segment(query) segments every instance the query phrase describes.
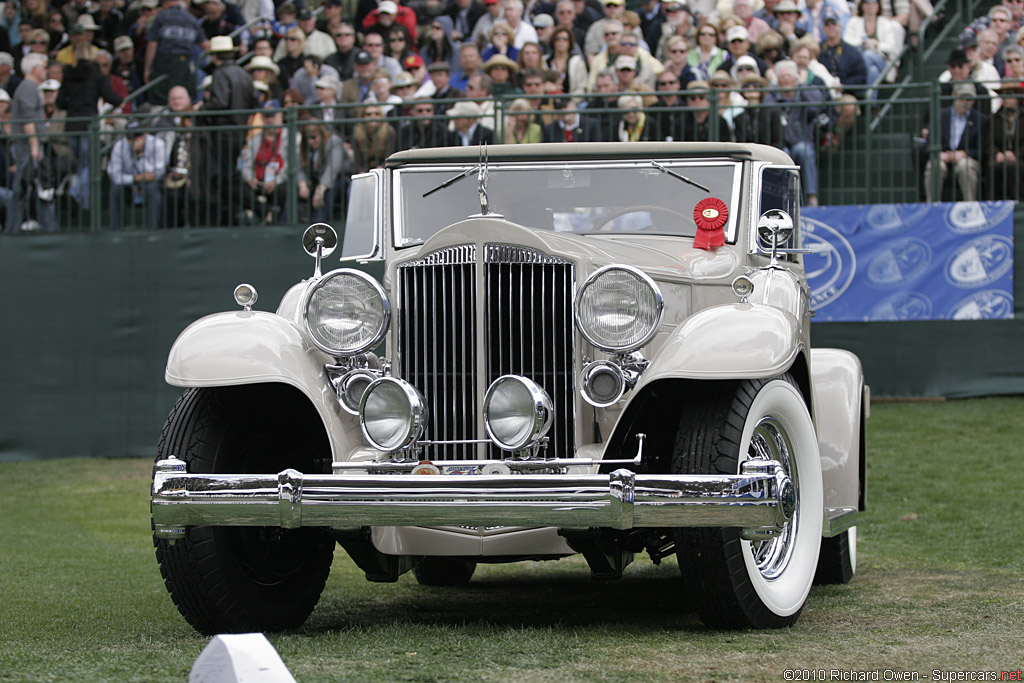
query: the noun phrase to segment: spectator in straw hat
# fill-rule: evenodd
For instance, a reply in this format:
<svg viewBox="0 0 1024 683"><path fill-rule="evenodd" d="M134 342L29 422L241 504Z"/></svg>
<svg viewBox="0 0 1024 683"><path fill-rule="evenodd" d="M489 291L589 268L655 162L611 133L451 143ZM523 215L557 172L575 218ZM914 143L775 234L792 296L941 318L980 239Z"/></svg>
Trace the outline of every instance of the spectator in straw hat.
<svg viewBox="0 0 1024 683"><path fill-rule="evenodd" d="M245 141L248 115L244 110L255 109L258 101L251 76L234 61L235 46L229 36L217 36L210 40L211 59L215 67L207 101L202 106L203 111L228 112L208 118L203 122L226 128L216 132L216 136L209 147L212 196L227 198L231 196L234 185L234 168ZM223 201L221 208L221 224L229 224L237 212L233 208L230 201Z"/></svg>
<svg viewBox="0 0 1024 683"><path fill-rule="evenodd" d="M96 32L99 28L90 14L83 14L75 25L71 29L70 34L70 44L57 52L56 58L59 63L65 66L71 66L75 64L77 60L76 55L76 47L86 45L91 46Z"/></svg>
<svg viewBox="0 0 1024 683"><path fill-rule="evenodd" d="M512 79L513 75L518 73L519 68L517 63L504 55L496 54L483 63L483 70L493 81L492 94L496 96L518 94L523 92L517 87Z"/></svg>
<svg viewBox="0 0 1024 683"><path fill-rule="evenodd" d="M252 77L255 82L263 83L268 87L270 95L270 99L280 99L283 92L279 80L280 68L267 56L258 55L251 58L245 67Z"/></svg>
<svg viewBox="0 0 1024 683"><path fill-rule="evenodd" d="M479 124L479 119L482 113L479 106L475 102L467 101L461 101L454 104L447 112L448 117L453 121L455 129L448 134L448 146L477 146L481 144L493 144L494 140L493 130Z"/></svg>
<svg viewBox="0 0 1024 683"><path fill-rule="evenodd" d="M167 94L174 85L184 85L194 100L196 92L196 77L194 59L194 50L197 45L206 50L209 43L198 19L182 7L180 0L162 0L163 11L156 15L145 30L146 43L144 79L147 83L165 74L168 78L148 91L147 100L154 104L162 105L167 103Z"/></svg>

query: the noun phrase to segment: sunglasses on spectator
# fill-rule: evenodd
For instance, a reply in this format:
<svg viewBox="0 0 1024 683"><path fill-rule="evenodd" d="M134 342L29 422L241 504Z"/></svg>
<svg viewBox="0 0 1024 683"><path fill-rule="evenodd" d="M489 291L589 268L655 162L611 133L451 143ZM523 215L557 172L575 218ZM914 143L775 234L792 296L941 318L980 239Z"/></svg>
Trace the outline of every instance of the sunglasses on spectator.
<svg viewBox="0 0 1024 683"><path fill-rule="evenodd" d="M703 31L698 34L701 37L712 37L717 38L717 34L713 32L705 32Z"/></svg>
<svg viewBox="0 0 1024 683"><path fill-rule="evenodd" d="M687 99L691 101L703 100L707 100L708 99L706 95L701 94L699 95L693 95L687 96Z"/></svg>
<svg viewBox="0 0 1024 683"><path fill-rule="evenodd" d="M685 49L681 48L672 48L667 51L672 54L682 54L687 52Z"/></svg>
<svg viewBox="0 0 1024 683"><path fill-rule="evenodd" d="M341 32L334 34L334 37L354 37L356 33L352 32Z"/></svg>
<svg viewBox="0 0 1024 683"><path fill-rule="evenodd" d="M605 31L604 34L606 36L611 36L618 35L622 32L620 31Z"/></svg>
<svg viewBox="0 0 1024 683"><path fill-rule="evenodd" d="M639 43L633 42L622 42L619 44L623 47L637 47Z"/></svg>
<svg viewBox="0 0 1024 683"><path fill-rule="evenodd" d="M30 42L30 44L35 45L48 45L48 41L44 40L35 40Z"/></svg>
<svg viewBox="0 0 1024 683"><path fill-rule="evenodd" d="M753 66L745 65L737 67L737 72L747 71L751 71L752 72L756 70Z"/></svg>
<svg viewBox="0 0 1024 683"><path fill-rule="evenodd" d="M667 79L665 80L659 80L656 84L663 86L676 85L679 81L676 79Z"/></svg>
<svg viewBox="0 0 1024 683"><path fill-rule="evenodd" d="M401 37L391 37L390 39L389 37L389 42L406 42L405 38Z"/></svg>

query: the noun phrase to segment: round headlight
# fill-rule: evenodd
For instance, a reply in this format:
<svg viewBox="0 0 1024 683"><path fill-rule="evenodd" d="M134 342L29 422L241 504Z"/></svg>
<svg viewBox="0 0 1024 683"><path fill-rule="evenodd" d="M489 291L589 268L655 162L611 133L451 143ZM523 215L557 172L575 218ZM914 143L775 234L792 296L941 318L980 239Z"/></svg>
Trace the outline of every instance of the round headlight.
<svg viewBox="0 0 1024 683"><path fill-rule="evenodd" d="M418 390L406 381L392 377L383 377L372 382L363 392L360 404L360 423L363 435L373 447L386 452L395 452L411 445L421 436L427 417L427 410L424 399Z"/></svg>
<svg viewBox="0 0 1024 683"><path fill-rule="evenodd" d="M484 400L484 422L489 437L500 449L514 451L533 446L547 433L551 426L552 404L550 397L539 385L527 378L515 375L504 375L495 380L487 390Z"/></svg>
<svg viewBox="0 0 1024 683"><path fill-rule="evenodd" d="M626 353L639 349L651 340L656 333L663 312L663 299L655 282L643 272L630 266L614 265L599 269L586 280L578 292L575 305L576 324L585 338L598 349L614 353Z"/></svg>
<svg viewBox="0 0 1024 683"><path fill-rule="evenodd" d="M371 350L384 338L390 321L390 306L382 287L365 273L350 269L338 269L327 274L313 285L306 297L304 307L306 328L317 347L335 356L356 355Z"/></svg>
<svg viewBox="0 0 1024 683"><path fill-rule="evenodd" d="M587 402L596 407L602 408L610 406L617 402L624 394L626 383L621 369L614 364L607 361L594 361L584 368L582 374L582 395Z"/></svg>
<svg viewBox="0 0 1024 683"><path fill-rule="evenodd" d="M362 397L368 387L378 376L366 370L358 369L350 371L343 376L338 384L338 397L341 407L350 414L358 415Z"/></svg>

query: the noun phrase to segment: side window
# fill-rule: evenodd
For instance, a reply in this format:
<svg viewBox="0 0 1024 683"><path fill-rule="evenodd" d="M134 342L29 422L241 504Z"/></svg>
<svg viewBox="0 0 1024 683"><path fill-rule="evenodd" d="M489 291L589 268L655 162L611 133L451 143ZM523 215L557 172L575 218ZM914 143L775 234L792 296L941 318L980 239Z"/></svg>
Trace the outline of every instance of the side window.
<svg viewBox="0 0 1024 683"><path fill-rule="evenodd" d="M778 209L787 212L792 218L795 225L799 225L799 216L801 192L799 169L770 167L763 168L761 180L761 195L758 216L771 209ZM799 248L799 230L795 230L791 242L785 245L786 248ZM786 259L793 260L795 255L790 255Z"/></svg>
<svg viewBox="0 0 1024 683"><path fill-rule="evenodd" d="M379 231L377 227L379 202L377 197L380 179L376 173L352 176L350 189L341 258L371 257L378 254L379 246L378 241Z"/></svg>

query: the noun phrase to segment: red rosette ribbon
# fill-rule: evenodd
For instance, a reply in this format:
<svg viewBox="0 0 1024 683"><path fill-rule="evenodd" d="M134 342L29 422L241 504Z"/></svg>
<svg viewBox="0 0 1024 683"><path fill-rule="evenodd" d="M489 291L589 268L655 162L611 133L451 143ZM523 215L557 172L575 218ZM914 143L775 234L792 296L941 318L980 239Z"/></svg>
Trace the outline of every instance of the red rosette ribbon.
<svg viewBox="0 0 1024 683"><path fill-rule="evenodd" d="M701 199L696 205L694 211L694 220L697 227L697 233L694 240L694 248L709 249L725 245L724 226L728 218L728 208L724 201L713 197Z"/></svg>

